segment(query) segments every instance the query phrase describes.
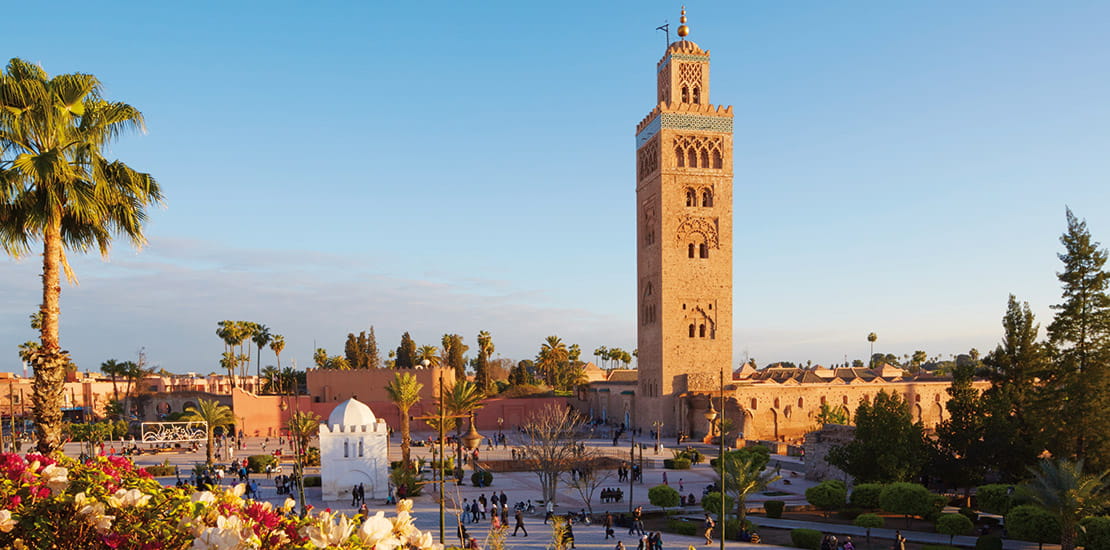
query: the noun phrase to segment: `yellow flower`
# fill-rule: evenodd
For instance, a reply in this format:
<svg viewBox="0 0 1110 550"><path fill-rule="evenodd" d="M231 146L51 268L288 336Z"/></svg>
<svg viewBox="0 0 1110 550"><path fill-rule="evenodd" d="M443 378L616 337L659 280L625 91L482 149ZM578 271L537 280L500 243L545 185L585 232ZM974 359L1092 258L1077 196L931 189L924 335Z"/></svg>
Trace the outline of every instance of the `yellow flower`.
<svg viewBox="0 0 1110 550"><path fill-rule="evenodd" d="M398 513L403 512L411 512L413 508L413 501L410 499L402 499L397 502L396 509Z"/></svg>
<svg viewBox="0 0 1110 550"><path fill-rule="evenodd" d="M281 509L282 512L288 512L293 509L296 504L295 500L287 497L282 506Z"/></svg>

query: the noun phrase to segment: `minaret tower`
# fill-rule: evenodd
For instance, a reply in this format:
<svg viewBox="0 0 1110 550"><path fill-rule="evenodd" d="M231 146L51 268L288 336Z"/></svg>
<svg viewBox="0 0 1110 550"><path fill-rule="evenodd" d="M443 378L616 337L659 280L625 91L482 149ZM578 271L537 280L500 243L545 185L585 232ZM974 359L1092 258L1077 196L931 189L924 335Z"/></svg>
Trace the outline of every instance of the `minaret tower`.
<svg viewBox="0 0 1110 550"><path fill-rule="evenodd" d="M732 345L732 188L733 108L710 104L710 53L686 38L689 34L684 7L678 30L679 40L670 44L657 67L657 104L636 129L637 166L638 352L639 382L635 397L635 425L648 431L656 420L663 422L663 433L692 432L694 423L678 396L686 392L718 390L722 369L731 381Z"/></svg>

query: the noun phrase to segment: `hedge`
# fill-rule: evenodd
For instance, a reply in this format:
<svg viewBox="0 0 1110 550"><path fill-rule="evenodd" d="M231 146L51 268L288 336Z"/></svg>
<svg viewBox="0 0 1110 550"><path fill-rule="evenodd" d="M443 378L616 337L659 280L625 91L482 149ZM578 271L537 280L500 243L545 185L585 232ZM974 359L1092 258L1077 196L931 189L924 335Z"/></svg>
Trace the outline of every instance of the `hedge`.
<svg viewBox="0 0 1110 550"><path fill-rule="evenodd" d="M264 473L267 465L276 466L278 462L277 458L269 454L263 454L259 455L252 455L248 457L248 468L251 473Z"/></svg>
<svg viewBox="0 0 1110 550"><path fill-rule="evenodd" d="M769 500L764 502L764 507L767 517L776 519L781 518L785 507L785 502L777 500Z"/></svg>
<svg viewBox="0 0 1110 550"><path fill-rule="evenodd" d="M699 525L693 522L681 520L671 519L666 522L666 530L671 533L682 535L692 536L697 535Z"/></svg>
<svg viewBox="0 0 1110 550"><path fill-rule="evenodd" d="M853 490L850 496L850 502L852 506L867 509L877 509L880 507L879 498L883 488L883 484L871 483L857 485Z"/></svg>
<svg viewBox="0 0 1110 550"><path fill-rule="evenodd" d="M321 476L317 475L308 475L304 477L303 483L305 487L321 487L322 483Z"/></svg>
<svg viewBox="0 0 1110 550"><path fill-rule="evenodd" d="M1001 537L997 535L983 535L978 537L976 541L975 550L1003 550L1003 541Z"/></svg>
<svg viewBox="0 0 1110 550"><path fill-rule="evenodd" d="M1088 550L1110 550L1110 517L1102 516L1104 517L1090 517L1083 519L1080 523L1084 530L1079 533L1077 542L1082 545Z"/></svg>
<svg viewBox="0 0 1110 550"><path fill-rule="evenodd" d="M792 545L799 548L805 548L811 550L820 550L821 543L823 536L822 532L812 529L798 528L791 530L790 535Z"/></svg>
<svg viewBox="0 0 1110 550"><path fill-rule="evenodd" d="M486 470L481 470L473 473L471 479L473 486L478 487L487 487L491 485L493 478L493 474Z"/></svg>
<svg viewBox="0 0 1110 550"><path fill-rule="evenodd" d="M739 541L740 537L739 520L735 518L726 519L724 534L726 539L730 540ZM744 524L749 534L757 530L758 526L745 518Z"/></svg>
<svg viewBox="0 0 1110 550"><path fill-rule="evenodd" d="M679 470L683 470L690 469L691 465L691 460L684 458L677 458L673 459L664 459L664 468L669 469Z"/></svg>

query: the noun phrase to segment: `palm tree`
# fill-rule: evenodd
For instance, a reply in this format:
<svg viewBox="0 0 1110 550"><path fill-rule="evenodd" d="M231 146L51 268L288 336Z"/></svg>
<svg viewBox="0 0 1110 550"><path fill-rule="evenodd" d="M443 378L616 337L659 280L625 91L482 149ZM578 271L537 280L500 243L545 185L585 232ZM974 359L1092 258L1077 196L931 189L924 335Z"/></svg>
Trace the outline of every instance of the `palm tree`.
<svg viewBox="0 0 1110 550"><path fill-rule="evenodd" d="M877 334L874 332L870 332L867 337L867 341L871 344L871 353L869 357L869 364L874 368L874 344L877 340Z"/></svg>
<svg viewBox="0 0 1110 550"><path fill-rule="evenodd" d="M124 399L128 400L131 396L133 386L137 385L138 381L147 374L143 368L135 362L129 361L125 361L119 364L119 374L126 380Z"/></svg>
<svg viewBox="0 0 1110 550"><path fill-rule="evenodd" d="M423 361L428 361L428 367L437 367L441 365L441 358L438 350L435 346L427 345L422 345L417 350L417 363L422 365Z"/></svg>
<svg viewBox="0 0 1110 550"><path fill-rule="evenodd" d="M62 415L61 409L65 370L71 359L59 344L60 276L63 269L69 281L76 281L65 255L65 249L84 253L95 247L106 257L114 235L128 238L137 248L146 243L143 231L147 207L161 202L161 191L154 178L103 156L104 147L125 131L144 129L142 113L130 105L103 100L100 81L90 74L66 74L50 78L39 66L13 58L0 78L0 245L10 256L19 257L29 253L33 243L41 241L43 253L40 347L30 353L35 377L33 404L39 451L45 454L54 451L61 443Z"/></svg>
<svg viewBox="0 0 1110 550"><path fill-rule="evenodd" d="M1061 529L1061 550L1073 550L1080 519L1088 516L1097 515L1110 501L1110 470L1099 474L1083 474L1083 459L1075 462L1064 459L1057 460L1041 460L1037 468L1028 468L1033 477L1026 486L1033 501L1058 519Z"/></svg>
<svg viewBox="0 0 1110 550"><path fill-rule="evenodd" d="M277 360L277 368L281 370L280 359L280 353L284 350L285 342L283 335L274 335L269 344L270 349L274 352Z"/></svg>
<svg viewBox="0 0 1110 550"><path fill-rule="evenodd" d="M281 371L273 366L268 366L261 370L262 389L265 393L276 394L283 394L282 378Z"/></svg>
<svg viewBox="0 0 1110 550"><path fill-rule="evenodd" d="M401 437L402 463L407 467L410 463L410 428L409 411L420 399L420 391L423 387L422 383L418 382L414 374L408 373L397 373L394 378L385 388L390 398L400 411L401 421Z"/></svg>
<svg viewBox="0 0 1110 550"><path fill-rule="evenodd" d="M291 437L295 439L295 442L302 451L307 448L312 437L318 433L321 420L315 413L303 411L295 411L287 424L288 429Z"/></svg>
<svg viewBox="0 0 1110 550"><path fill-rule="evenodd" d="M181 420L192 422L206 422L206 463L209 467L213 465L214 432L215 428L234 425L235 419L233 412L229 407L220 404L215 400L198 399L198 407L187 407Z"/></svg>
<svg viewBox="0 0 1110 550"><path fill-rule="evenodd" d="M235 370L238 365L238 358L234 353L234 347L236 340L235 322L228 320L217 322L218 327L216 334L224 343L225 349L220 362L221 367L227 369L231 388L236 388Z"/></svg>
<svg viewBox="0 0 1110 550"><path fill-rule="evenodd" d="M260 378L261 376L261 351L271 340L273 336L267 326L262 324L253 324L253 331L251 339L256 346L257 350L256 375Z"/></svg>
<svg viewBox="0 0 1110 550"><path fill-rule="evenodd" d="M481 390L476 384L465 379L459 379L451 388L445 397L445 401L448 412L452 415L467 415L483 406L482 400L486 397ZM457 435L461 434L461 422L457 427Z"/></svg>
<svg viewBox="0 0 1110 550"><path fill-rule="evenodd" d="M539 355L537 359L536 365L544 375L545 381L548 385L554 387L556 375L563 365L568 361L569 353L565 343L557 336L553 335L547 337L541 347Z"/></svg>
<svg viewBox="0 0 1110 550"><path fill-rule="evenodd" d="M761 456L756 453L750 453L734 451L725 453L723 463L724 484L721 486L731 493L737 505L737 516L742 526L746 513L746 498L751 494L763 491L770 484L782 477L772 472L764 471L765 464Z"/></svg>
<svg viewBox="0 0 1110 550"><path fill-rule="evenodd" d="M102 363L100 367L101 372L110 377L113 387L114 401L119 402L117 379L122 373L121 363L120 363L114 359L109 359Z"/></svg>

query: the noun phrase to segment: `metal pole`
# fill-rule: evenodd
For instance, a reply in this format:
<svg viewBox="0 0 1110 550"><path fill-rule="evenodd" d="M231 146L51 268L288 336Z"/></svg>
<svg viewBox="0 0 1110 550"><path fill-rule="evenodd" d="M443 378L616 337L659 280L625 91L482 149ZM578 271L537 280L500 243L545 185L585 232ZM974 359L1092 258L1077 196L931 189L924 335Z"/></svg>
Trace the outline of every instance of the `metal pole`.
<svg viewBox="0 0 1110 550"><path fill-rule="evenodd" d="M629 509L630 515L633 511L633 503L634 487L633 482L634 478L633 471L633 467L635 463L635 447L634 432L630 431L632 443L630 449L630 458L628 471L629 485L630 489L629 494Z"/></svg>
<svg viewBox="0 0 1110 550"><path fill-rule="evenodd" d="M724 429L725 413L724 390L724 370L722 369L720 376L720 388L721 394L719 420L720 422L720 428L718 432L720 440L720 450L719 459L721 483L720 491L721 495L721 502L720 523L721 527L720 540L720 550L725 550L725 505L726 501L725 496L725 435ZM743 527L738 524L738 530Z"/></svg>
<svg viewBox="0 0 1110 550"><path fill-rule="evenodd" d="M445 541L445 508L444 504L445 494L445 454L444 443L445 435L444 431L445 417L444 399L443 392L443 369L440 367L439 378L439 400L440 418L438 430L439 434L439 520L439 541L442 546Z"/></svg>

